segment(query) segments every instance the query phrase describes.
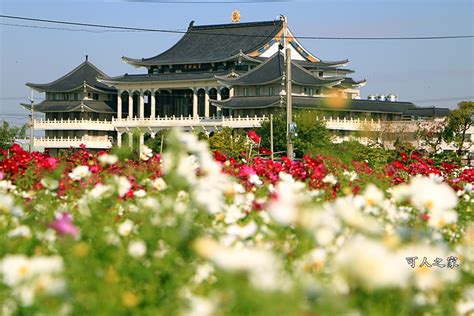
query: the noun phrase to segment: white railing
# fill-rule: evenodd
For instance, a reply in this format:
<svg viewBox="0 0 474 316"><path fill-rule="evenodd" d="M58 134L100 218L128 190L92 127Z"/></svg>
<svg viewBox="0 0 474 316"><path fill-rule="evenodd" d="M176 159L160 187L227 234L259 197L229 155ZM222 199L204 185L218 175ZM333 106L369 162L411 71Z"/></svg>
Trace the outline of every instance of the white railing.
<svg viewBox="0 0 474 316"><path fill-rule="evenodd" d="M76 137L72 138L69 137L65 138L52 138L48 137L40 138L35 138L34 145L35 147L54 148L68 148L72 147L77 148L84 144L86 148L93 149L104 149L112 147L112 139L108 136L84 136L80 138Z"/></svg>
<svg viewBox="0 0 474 316"><path fill-rule="evenodd" d="M262 122L268 118L264 116L260 117L256 116L252 117L247 116L245 117L231 117L233 116L225 117L204 117L180 116L163 116L165 117L145 118L133 118L113 119L112 124L117 128L147 127L152 128L192 127L197 127L201 126L206 127L222 127L245 128L249 128L260 127Z"/></svg>
<svg viewBox="0 0 474 316"><path fill-rule="evenodd" d="M200 127L205 127L220 128L224 127L237 128L258 128L269 117L261 116L247 116L243 117L239 116L235 117L231 116L211 117L173 116L161 116L163 117L131 118L124 118L120 119L114 118L110 121L90 120L80 119L38 120L34 120L35 128L41 130L77 130L122 131L134 128L145 128L158 130L175 127L187 127L191 128ZM317 117L318 120L324 121L327 128L331 130L352 131L388 131L415 132L421 123L426 124L432 123L434 121L384 121L371 119L328 117ZM467 133L471 135L471 139L474 140L474 127Z"/></svg>
<svg viewBox="0 0 474 316"><path fill-rule="evenodd" d="M90 130L113 131L114 127L111 121L105 121L107 120L100 121L99 119L95 120L89 119L66 119L68 120L60 119L49 119L45 120L34 120L34 125L35 129L40 130Z"/></svg>

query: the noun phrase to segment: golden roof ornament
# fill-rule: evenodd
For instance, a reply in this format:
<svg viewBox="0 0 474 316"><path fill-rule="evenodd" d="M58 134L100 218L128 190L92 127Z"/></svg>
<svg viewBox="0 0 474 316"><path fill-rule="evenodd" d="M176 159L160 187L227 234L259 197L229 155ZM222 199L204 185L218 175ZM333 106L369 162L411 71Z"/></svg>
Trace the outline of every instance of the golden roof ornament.
<svg viewBox="0 0 474 316"><path fill-rule="evenodd" d="M233 12L232 10L231 18L231 22L234 23L239 23L240 21L240 11L236 10L235 10Z"/></svg>

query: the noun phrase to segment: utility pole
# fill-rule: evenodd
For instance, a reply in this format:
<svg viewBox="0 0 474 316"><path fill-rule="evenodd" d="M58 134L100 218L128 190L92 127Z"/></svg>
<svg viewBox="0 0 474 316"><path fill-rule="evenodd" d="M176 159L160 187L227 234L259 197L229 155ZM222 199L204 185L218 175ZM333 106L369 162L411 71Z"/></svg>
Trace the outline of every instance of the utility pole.
<svg viewBox="0 0 474 316"><path fill-rule="evenodd" d="M290 160L294 159L293 158L293 128L294 130L292 119L292 88L291 65L291 49L287 46L285 55L286 59L285 61L286 71L286 95L287 101L286 99L287 115L287 155Z"/></svg>
<svg viewBox="0 0 474 316"><path fill-rule="evenodd" d="M29 99L30 103L30 127L29 125L30 133L30 142L29 151L30 153L34 151L34 94L32 89L31 91L31 95Z"/></svg>
<svg viewBox="0 0 474 316"><path fill-rule="evenodd" d="M270 142L271 158L272 162L274 159L274 146L273 133L273 114L270 114Z"/></svg>

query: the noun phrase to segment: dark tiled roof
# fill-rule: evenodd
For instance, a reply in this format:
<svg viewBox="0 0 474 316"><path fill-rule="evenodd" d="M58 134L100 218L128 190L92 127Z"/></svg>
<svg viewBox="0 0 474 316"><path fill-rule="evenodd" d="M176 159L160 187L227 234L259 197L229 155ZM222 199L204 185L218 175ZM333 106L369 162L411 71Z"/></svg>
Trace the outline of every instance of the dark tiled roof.
<svg viewBox="0 0 474 316"><path fill-rule="evenodd" d="M131 82L129 83L140 82L151 82L174 81L201 80L208 80L213 79L216 75L227 75L230 71L224 71L220 72L191 72L173 73L151 74L134 74L132 75L126 74L122 76L106 78L99 78L99 80L109 83L124 83Z"/></svg>
<svg viewBox="0 0 474 316"><path fill-rule="evenodd" d="M342 107L331 107L329 98L294 96L292 101L295 108L310 109L332 110L335 111L353 111L370 112L393 113L402 114L412 109L416 108L414 104L410 102L390 102L363 100L359 100L353 99L348 101L346 105ZM263 96L259 97L235 97L222 101L210 101L225 108L236 109L267 108L286 104L286 101L278 96Z"/></svg>
<svg viewBox="0 0 474 316"><path fill-rule="evenodd" d="M100 113L117 113L112 107L112 102L108 102L93 100L80 100L78 101L43 101L40 103L34 105L34 110L40 112L64 112L81 111L81 110ZM32 108L30 104L20 104L28 109Z"/></svg>
<svg viewBox="0 0 474 316"><path fill-rule="evenodd" d="M48 84L41 84L27 83L26 85L39 91L44 92L66 92L76 90L82 87L85 81L87 85L96 89L108 92L112 92L116 89L112 89L103 83L97 81L98 76L106 78L109 77L94 65L88 61L83 61L79 66L60 78Z"/></svg>
<svg viewBox="0 0 474 316"><path fill-rule="evenodd" d="M123 59L132 64L143 66L174 64L203 63L218 62L227 60L241 51L244 53L249 53L261 47L277 34L281 30L283 23L280 19L275 21L244 23L223 24L219 25L195 26L191 24L187 32L176 44L166 51L156 56L149 58L136 59L125 57Z"/></svg>
<svg viewBox="0 0 474 316"><path fill-rule="evenodd" d="M432 106L434 107L421 107L414 109L409 110L404 113L406 116L425 117L433 117L446 116L449 114L450 110L447 108L439 108Z"/></svg>
<svg viewBox="0 0 474 316"><path fill-rule="evenodd" d="M263 63L259 65L250 71L237 78L233 79L218 77L219 80L233 86L260 85L267 84L281 80L284 70L284 56L280 53L275 53L273 56ZM292 82L296 84L312 86L331 86L340 83L344 78L321 78L317 77L302 67L292 62L292 66L291 70L292 74Z"/></svg>

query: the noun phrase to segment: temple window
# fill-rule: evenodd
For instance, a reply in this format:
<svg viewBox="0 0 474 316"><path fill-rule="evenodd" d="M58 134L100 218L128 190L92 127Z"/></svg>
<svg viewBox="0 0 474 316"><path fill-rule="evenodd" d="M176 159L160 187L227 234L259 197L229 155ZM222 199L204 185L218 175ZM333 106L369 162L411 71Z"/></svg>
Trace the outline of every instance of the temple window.
<svg viewBox="0 0 474 316"><path fill-rule="evenodd" d="M93 93L93 99L95 100L99 100L99 94L97 93Z"/></svg>
<svg viewBox="0 0 474 316"><path fill-rule="evenodd" d="M255 90L255 94L256 96L260 96L261 94L261 88L260 87L256 87Z"/></svg>
<svg viewBox="0 0 474 316"><path fill-rule="evenodd" d="M273 87L269 87L269 95L275 95L275 88Z"/></svg>
<svg viewBox="0 0 474 316"><path fill-rule="evenodd" d="M243 88L243 96L248 96L248 88Z"/></svg>

